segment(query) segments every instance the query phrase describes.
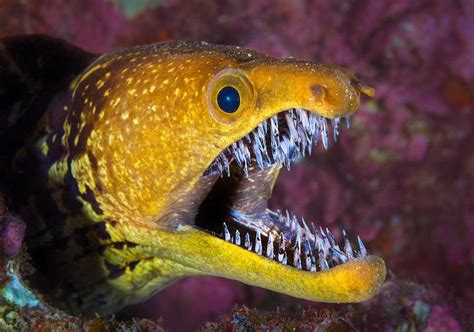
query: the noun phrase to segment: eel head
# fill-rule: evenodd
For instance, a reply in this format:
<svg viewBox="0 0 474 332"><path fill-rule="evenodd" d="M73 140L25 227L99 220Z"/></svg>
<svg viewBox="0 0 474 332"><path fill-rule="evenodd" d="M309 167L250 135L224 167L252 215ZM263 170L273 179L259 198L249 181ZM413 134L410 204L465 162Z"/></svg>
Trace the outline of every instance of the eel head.
<svg viewBox="0 0 474 332"><path fill-rule="evenodd" d="M180 277L194 275L212 275L225 277L308 300L327 302L356 302L368 299L378 291L386 276L383 259L368 254L360 238L351 240L344 231L338 242L329 230L320 228L291 213L269 210L267 203L281 167L289 168L296 161L310 154L318 142L327 148L330 135L337 139L342 119L347 119L358 110L361 94L373 96L374 90L358 81L349 69L293 59L276 59L247 49L198 43L171 43L130 49L101 57L73 83L73 97L65 127L69 164L80 191L94 192L94 208L84 208L83 212L91 220L114 220L113 226L107 225L107 231L113 240L136 243L140 249L141 261L129 253L120 256L116 251L104 251L105 258L122 267L132 260L140 263L119 277L110 278L109 283L142 299Z"/></svg>

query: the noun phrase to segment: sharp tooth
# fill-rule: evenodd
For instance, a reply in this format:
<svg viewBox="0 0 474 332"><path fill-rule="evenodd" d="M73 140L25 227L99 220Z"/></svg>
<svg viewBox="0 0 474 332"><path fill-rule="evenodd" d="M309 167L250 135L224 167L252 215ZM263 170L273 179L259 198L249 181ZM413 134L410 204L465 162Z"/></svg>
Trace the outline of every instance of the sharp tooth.
<svg viewBox="0 0 474 332"><path fill-rule="evenodd" d="M318 236L319 234L314 223L312 221L311 226L312 232L314 237Z"/></svg>
<svg viewBox="0 0 474 332"><path fill-rule="evenodd" d="M339 250L340 250L340 249L335 239L335 238L328 228L326 228L326 233L328 237L331 247L333 247Z"/></svg>
<svg viewBox="0 0 474 332"><path fill-rule="evenodd" d="M350 242L348 238L347 234L345 230L342 231L344 242L344 249L345 253L349 260L355 257L353 255L353 250Z"/></svg>
<svg viewBox="0 0 474 332"><path fill-rule="evenodd" d="M333 247L329 249L330 255L333 259L337 259L340 263L344 263L348 261L348 259L344 253L338 249L337 249Z"/></svg>
<svg viewBox="0 0 474 332"><path fill-rule="evenodd" d="M271 140L272 154L273 162L278 161L281 159L280 152L279 147L280 149L280 141L278 127L278 120L277 116L275 116L270 119L271 133Z"/></svg>
<svg viewBox="0 0 474 332"><path fill-rule="evenodd" d="M290 140L293 142L297 142L298 138L298 132L297 132L293 118L293 114L291 110L285 113L285 117L290 133Z"/></svg>
<svg viewBox="0 0 474 332"><path fill-rule="evenodd" d="M250 163L251 165L251 155L249 150L247 146L245 145L243 145L243 147L244 155L249 165Z"/></svg>
<svg viewBox="0 0 474 332"><path fill-rule="evenodd" d="M257 230L256 235L255 248L255 252L260 255L262 255L262 244L260 231Z"/></svg>
<svg viewBox="0 0 474 332"><path fill-rule="evenodd" d="M282 217L283 219L282 213L280 209L277 209L277 213L278 221L281 222L282 222Z"/></svg>
<svg viewBox="0 0 474 332"><path fill-rule="evenodd" d="M256 158L257 164L260 170L263 171L263 161L260 148L257 145L257 143L254 143L253 146L253 150Z"/></svg>
<svg viewBox="0 0 474 332"><path fill-rule="evenodd" d="M306 255L305 264L305 266L306 270L311 271L312 265L312 259L310 255Z"/></svg>
<svg viewBox="0 0 474 332"><path fill-rule="evenodd" d="M329 268L329 266L326 260L326 256L322 242L319 242L318 245L318 257L320 265L320 269L323 270L325 270Z"/></svg>
<svg viewBox="0 0 474 332"><path fill-rule="evenodd" d="M224 231L224 238L226 241L230 241L231 239L231 235L225 222L223 223Z"/></svg>
<svg viewBox="0 0 474 332"><path fill-rule="evenodd" d="M292 231L296 230L298 234L296 235L300 238L301 228L298 223L297 218L293 213L291 220L291 228L290 226L291 231Z"/></svg>
<svg viewBox="0 0 474 332"><path fill-rule="evenodd" d="M303 225L303 227L305 231L305 237L308 239L314 239L314 237L307 225L304 218L302 216L302 220L301 218Z"/></svg>
<svg viewBox="0 0 474 332"><path fill-rule="evenodd" d="M315 121L316 121L313 135L314 139L313 138L315 146L317 145L319 138L320 129L319 120L320 117L315 117Z"/></svg>
<svg viewBox="0 0 474 332"><path fill-rule="evenodd" d="M241 244L241 239L239 230L236 230L235 233L235 244L240 246Z"/></svg>
<svg viewBox="0 0 474 332"><path fill-rule="evenodd" d="M232 146L232 153L234 156L237 163L239 167L241 167L243 166L243 162L241 152L237 144L238 143L233 143Z"/></svg>
<svg viewBox="0 0 474 332"><path fill-rule="evenodd" d="M301 253L301 237L300 232L297 231L297 233L295 239L295 246Z"/></svg>
<svg viewBox="0 0 474 332"><path fill-rule="evenodd" d="M289 141L287 137L284 137L280 143L281 158L283 158L283 160L281 160L282 164L286 166L289 170L290 162L290 145Z"/></svg>
<svg viewBox="0 0 474 332"><path fill-rule="evenodd" d="M346 124L346 128L349 129L350 127L350 116L346 116L345 118Z"/></svg>
<svg viewBox="0 0 474 332"><path fill-rule="evenodd" d="M268 237L267 248L267 252L266 250L267 256L268 258L273 259L274 257L274 250L273 243L274 239L272 233L269 233Z"/></svg>
<svg viewBox="0 0 474 332"><path fill-rule="evenodd" d="M360 250L359 251L359 257L362 258L366 257L368 254L366 249L365 246L360 238L360 236L358 236L357 239Z"/></svg>
<svg viewBox="0 0 474 332"><path fill-rule="evenodd" d="M264 137L266 132L267 132L268 128L268 122L266 121L263 122L258 125L259 136L260 136Z"/></svg>
<svg viewBox="0 0 474 332"><path fill-rule="evenodd" d="M252 250L252 244L250 240L250 236L249 233L246 233L244 241L244 245L247 250Z"/></svg>
<svg viewBox="0 0 474 332"><path fill-rule="evenodd" d="M295 251L293 257L293 265L299 269L301 269L301 239L300 232L297 231L296 236L295 247ZM298 227L298 230L302 229Z"/></svg>
<svg viewBox="0 0 474 332"><path fill-rule="evenodd" d="M306 270L311 271L312 266L314 259L311 253L312 249L308 240L307 238L304 243L304 251L306 259L305 260L305 264Z"/></svg>
<svg viewBox="0 0 474 332"><path fill-rule="evenodd" d="M340 131L340 119L339 117L332 120L333 130L333 136L334 142L338 142L337 141Z"/></svg>
<svg viewBox="0 0 474 332"><path fill-rule="evenodd" d="M318 119L316 115L311 113L309 115L309 120L308 118L309 124L309 130L310 136L312 136L313 137L318 126Z"/></svg>
<svg viewBox="0 0 474 332"><path fill-rule="evenodd" d="M280 241L278 255L278 261L283 264L287 264L287 256L285 246L285 241L284 236L281 232L280 235Z"/></svg>
<svg viewBox="0 0 474 332"><path fill-rule="evenodd" d="M298 108L297 113L299 116L301 123L302 126L305 130L307 133L309 130L309 121L308 116L305 110L299 109Z"/></svg>
<svg viewBox="0 0 474 332"><path fill-rule="evenodd" d="M320 232L323 240L324 250L325 255L328 255L329 249L331 246L329 241L325 233L321 227L320 228Z"/></svg>
<svg viewBox="0 0 474 332"><path fill-rule="evenodd" d="M327 122L326 118L321 117L320 125L321 127L321 135L323 143L323 147L327 150L328 149L329 141L328 131Z"/></svg>
<svg viewBox="0 0 474 332"><path fill-rule="evenodd" d="M289 211L287 209L286 212L285 226L290 227L290 224L293 224L291 223L292 219L290 217Z"/></svg>
<svg viewBox="0 0 474 332"><path fill-rule="evenodd" d="M293 264L296 268L300 269L302 268L301 259L301 252L299 248L295 248L294 255L294 260Z"/></svg>

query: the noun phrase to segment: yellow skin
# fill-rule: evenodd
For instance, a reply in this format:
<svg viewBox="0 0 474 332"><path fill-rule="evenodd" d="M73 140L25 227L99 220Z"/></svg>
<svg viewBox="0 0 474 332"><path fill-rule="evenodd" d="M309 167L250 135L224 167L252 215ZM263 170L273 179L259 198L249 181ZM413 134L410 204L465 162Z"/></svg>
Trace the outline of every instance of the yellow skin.
<svg viewBox="0 0 474 332"><path fill-rule="evenodd" d="M308 300L326 302L356 302L368 299L378 291L385 278L385 266L383 260L374 256L354 260L322 272L308 272L284 265L227 242L194 226L193 222L199 205L212 184L203 174L219 154L234 142L248 134L261 122L284 110L302 108L328 118L351 115L358 109L360 93L372 95L373 90L358 83L350 70L291 59L275 59L250 50L197 43L172 43L131 48L99 57L70 85L70 97L62 110L50 110L43 120L43 135L35 145L41 165L40 177L44 177L48 193L65 222L59 231L49 231L47 220L51 214L34 223L39 235L30 239L31 251L40 250L47 258L45 271L54 289L50 294L57 304L75 312L113 312L128 304L142 301L180 277L213 275L225 277ZM216 100L218 91L229 84L240 92L241 104L237 112L230 114L220 110ZM62 247L55 243L58 238L69 240ZM51 113L65 121L51 121ZM278 173L277 168L272 176L271 188Z"/></svg>

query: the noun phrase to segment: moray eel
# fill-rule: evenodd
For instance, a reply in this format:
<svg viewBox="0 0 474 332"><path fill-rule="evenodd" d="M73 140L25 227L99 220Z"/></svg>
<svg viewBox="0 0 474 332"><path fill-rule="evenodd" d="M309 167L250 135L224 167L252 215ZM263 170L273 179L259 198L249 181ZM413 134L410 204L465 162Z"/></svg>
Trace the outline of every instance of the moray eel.
<svg viewBox="0 0 474 332"><path fill-rule="evenodd" d="M203 42L169 42L129 48L102 55L91 54L45 38L35 52L58 48L64 49L64 67L45 56L41 60L56 70L45 84L55 92L42 104L47 105L30 136L22 144L13 164L15 187L22 189L16 204L29 226L28 245L36 271L31 283L46 294L55 305L75 313L112 313L130 304L142 301L179 278L189 276L221 276L307 300L326 302L359 302L370 298L380 289L386 274L383 259L368 254L360 238L351 238L344 232L338 243L331 232L288 213L269 210L267 204L280 169L310 154L318 142L327 147L330 136L337 137L341 120L357 112L361 94L373 96L374 90L358 81L350 69L293 59L277 59L245 48L214 45ZM11 47L15 40L3 43L4 57L10 67L15 58Z"/></svg>

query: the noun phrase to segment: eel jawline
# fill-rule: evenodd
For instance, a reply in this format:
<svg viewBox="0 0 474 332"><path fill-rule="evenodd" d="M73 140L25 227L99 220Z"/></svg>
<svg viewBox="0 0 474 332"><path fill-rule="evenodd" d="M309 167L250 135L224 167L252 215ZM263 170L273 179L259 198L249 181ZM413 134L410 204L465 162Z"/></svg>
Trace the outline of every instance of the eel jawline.
<svg viewBox="0 0 474 332"><path fill-rule="evenodd" d="M312 150L312 143L316 144L320 135L324 147L328 148L329 134L327 119L301 109L282 112L262 123L251 133L220 154L206 174L218 172L223 180L233 177L236 167L243 171L243 180L230 179L241 186L231 194L234 200L223 204L229 204L223 223L196 227L187 225L182 227L178 233L183 237L178 243L179 257L172 258L193 270L192 275L215 275L229 278L308 300L324 302L358 302L372 297L382 285L386 274L385 265L382 259L368 254L361 240L358 236L358 249L354 250L345 232L343 232L344 243L341 250L330 230L318 230L313 226L311 231L303 219L299 221L294 215L286 215L266 209L266 201L269 197L278 172L268 171L280 165L290 168L292 163ZM250 188L259 191L261 185L269 187L262 190L263 194L255 195L254 202L237 203L239 197L248 197ZM339 133L340 118L331 120L335 142ZM215 210L216 203L209 206ZM265 171L270 175L265 177Z"/></svg>

